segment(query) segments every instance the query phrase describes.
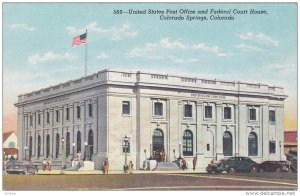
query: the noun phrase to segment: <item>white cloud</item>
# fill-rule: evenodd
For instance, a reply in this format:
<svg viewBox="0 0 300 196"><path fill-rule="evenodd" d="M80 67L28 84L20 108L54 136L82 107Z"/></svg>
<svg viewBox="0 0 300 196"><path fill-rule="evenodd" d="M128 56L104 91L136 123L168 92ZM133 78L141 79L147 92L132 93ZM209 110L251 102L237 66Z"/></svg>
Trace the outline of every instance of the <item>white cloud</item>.
<svg viewBox="0 0 300 196"><path fill-rule="evenodd" d="M105 59L109 59L110 57L110 56L103 52L101 54L96 56L96 59L102 59L100 60Z"/></svg>
<svg viewBox="0 0 300 196"><path fill-rule="evenodd" d="M169 41L169 37L165 37L167 38L162 38L160 42L160 46L163 48L174 49L178 48L179 49L183 49L187 47L183 44L183 43L181 39L178 39L172 42Z"/></svg>
<svg viewBox="0 0 300 196"><path fill-rule="evenodd" d="M96 21L95 21L86 25L84 28L78 29L72 26L66 27L66 29L70 34L75 35L84 33L87 29L88 33L93 32L99 34L100 34L111 40L122 40L126 38L136 37L135 36L139 33L136 31L132 31L130 25L131 24L125 23L120 26L115 26L111 28L106 29L99 26L98 25Z"/></svg>
<svg viewBox="0 0 300 196"><path fill-rule="evenodd" d="M179 58L175 56L168 56L168 59L172 61L174 63L180 63L178 64L185 63L194 63L199 61L199 59L195 58L185 59Z"/></svg>
<svg viewBox="0 0 300 196"><path fill-rule="evenodd" d="M45 53L40 55L41 54L35 54L28 57L28 63L31 64L43 63L48 61L61 60L70 60L78 58L76 55L72 54L71 54L67 52L61 55L62 54L57 54L51 51Z"/></svg>
<svg viewBox="0 0 300 196"><path fill-rule="evenodd" d="M279 41L278 40L274 40L269 36L265 34L260 32L261 33L255 34L251 32L249 32L243 35L239 35L240 39L247 40L256 40L261 41L265 43L269 43L275 46L278 46L279 45Z"/></svg>
<svg viewBox="0 0 300 196"><path fill-rule="evenodd" d="M297 64L289 63L285 63L287 64L269 64L264 66L267 72L268 71L276 71L282 74L283 73L296 73L297 71Z"/></svg>
<svg viewBox="0 0 300 196"><path fill-rule="evenodd" d="M153 50L158 48L159 46L158 44L148 43L147 43L145 47L141 48L137 48L137 47L133 49L128 53L126 53L126 55L132 57L141 56L148 52L154 51Z"/></svg>
<svg viewBox="0 0 300 196"><path fill-rule="evenodd" d="M263 49L250 45L240 44L241 45L237 45L236 48L237 48L248 51L263 51Z"/></svg>
<svg viewBox="0 0 300 196"><path fill-rule="evenodd" d="M31 27L24 23L20 24L14 24L10 25L10 28L13 29L17 29L29 31L33 31L36 29L33 27Z"/></svg>
<svg viewBox="0 0 300 196"><path fill-rule="evenodd" d="M203 43L201 43L199 44L194 45L193 44L192 49L198 49L208 52L213 53L218 56L227 56L227 54L219 52L219 47L217 46L207 46Z"/></svg>

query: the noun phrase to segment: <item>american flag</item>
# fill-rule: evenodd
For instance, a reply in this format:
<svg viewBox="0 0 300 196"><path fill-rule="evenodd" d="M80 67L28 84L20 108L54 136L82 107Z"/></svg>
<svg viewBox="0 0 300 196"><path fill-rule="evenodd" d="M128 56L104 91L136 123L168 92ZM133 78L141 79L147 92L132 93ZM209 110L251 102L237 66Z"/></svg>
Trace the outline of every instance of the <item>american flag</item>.
<svg viewBox="0 0 300 196"><path fill-rule="evenodd" d="M82 44L87 43L86 39L87 35L87 33L80 35L73 38L72 45L73 48L74 46Z"/></svg>

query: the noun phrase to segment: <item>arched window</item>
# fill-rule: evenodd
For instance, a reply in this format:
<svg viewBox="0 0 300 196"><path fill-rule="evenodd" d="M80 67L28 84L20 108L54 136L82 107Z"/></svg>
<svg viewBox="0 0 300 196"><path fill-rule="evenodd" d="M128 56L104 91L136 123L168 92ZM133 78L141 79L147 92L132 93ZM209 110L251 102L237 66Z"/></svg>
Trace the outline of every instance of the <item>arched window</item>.
<svg viewBox="0 0 300 196"><path fill-rule="evenodd" d="M182 142L183 148L183 155L186 156L192 156L193 154L193 135L191 131L190 130L186 130L185 132L184 130L183 139L183 144Z"/></svg>
<svg viewBox="0 0 300 196"><path fill-rule="evenodd" d="M60 137L58 133L56 135L56 152L55 157L58 158L59 152L59 151Z"/></svg>
<svg viewBox="0 0 300 196"><path fill-rule="evenodd" d="M225 133L224 131L223 138L223 152L224 156L232 156L233 152L232 154L232 134L230 132L226 131Z"/></svg>
<svg viewBox="0 0 300 196"><path fill-rule="evenodd" d="M79 130L77 133L77 152L81 151L81 133Z"/></svg>
<svg viewBox="0 0 300 196"><path fill-rule="evenodd" d="M67 158L70 154L70 134L68 131L66 134L66 156Z"/></svg>
<svg viewBox="0 0 300 196"><path fill-rule="evenodd" d="M40 156L41 148L41 137L42 136L38 135L38 145L37 154L37 158L41 157Z"/></svg>
<svg viewBox="0 0 300 196"><path fill-rule="evenodd" d="M31 160L32 154L32 136L30 136L29 139L29 160Z"/></svg>
<svg viewBox="0 0 300 196"><path fill-rule="evenodd" d="M248 137L248 156L257 156L258 154L258 146L257 135L253 132L251 132Z"/></svg>
<svg viewBox="0 0 300 196"><path fill-rule="evenodd" d="M88 148L89 156L88 154L89 157L88 158L90 161L93 153L93 132L90 128L88 136L88 144L89 150Z"/></svg>
<svg viewBox="0 0 300 196"><path fill-rule="evenodd" d="M46 157L48 158L50 154L50 136L51 135L47 134L46 141Z"/></svg>

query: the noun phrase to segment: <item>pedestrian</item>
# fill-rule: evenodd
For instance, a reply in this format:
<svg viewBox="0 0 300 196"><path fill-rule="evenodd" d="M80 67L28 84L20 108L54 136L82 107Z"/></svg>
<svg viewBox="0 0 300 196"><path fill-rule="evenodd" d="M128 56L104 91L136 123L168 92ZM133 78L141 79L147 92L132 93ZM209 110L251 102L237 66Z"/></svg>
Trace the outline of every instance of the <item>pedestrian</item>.
<svg viewBox="0 0 300 196"><path fill-rule="evenodd" d="M185 159L182 159L182 170L186 170L187 168L187 164Z"/></svg>
<svg viewBox="0 0 300 196"><path fill-rule="evenodd" d="M42 167L43 171L45 171L47 167L47 162L45 158L42 162Z"/></svg>
<svg viewBox="0 0 300 196"><path fill-rule="evenodd" d="M76 155L76 159L78 163L78 167L80 167L81 155L82 157L81 152L82 151L78 151Z"/></svg>
<svg viewBox="0 0 300 196"><path fill-rule="evenodd" d="M48 166L48 170L51 171L52 164L52 160L50 156L47 162Z"/></svg>
<svg viewBox="0 0 300 196"><path fill-rule="evenodd" d="M109 166L109 162L107 157L104 162L103 160L103 174L108 174Z"/></svg>
<svg viewBox="0 0 300 196"><path fill-rule="evenodd" d="M129 173L132 174L133 172L133 164L131 160L129 163Z"/></svg>
<svg viewBox="0 0 300 196"><path fill-rule="evenodd" d="M193 170L195 170L197 159L196 155L194 158L193 156Z"/></svg>

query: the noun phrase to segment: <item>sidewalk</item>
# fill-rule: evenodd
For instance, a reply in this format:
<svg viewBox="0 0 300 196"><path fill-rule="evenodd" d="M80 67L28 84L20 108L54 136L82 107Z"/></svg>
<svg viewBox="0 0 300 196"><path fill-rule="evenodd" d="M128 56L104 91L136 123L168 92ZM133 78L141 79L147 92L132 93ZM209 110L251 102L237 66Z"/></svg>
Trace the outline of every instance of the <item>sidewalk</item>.
<svg viewBox="0 0 300 196"><path fill-rule="evenodd" d="M135 170L134 169L133 174L145 174L149 173L153 174L157 173L158 174L164 174L170 173L168 174L175 173L206 173L205 168L199 168L201 169L196 169L195 171L191 169L185 170L178 169L178 170L159 171L140 170ZM67 175L103 175L102 170L93 170L89 171L64 171L64 174ZM39 170L38 175L59 175L61 171L62 170L53 170L49 171L47 170L45 171ZM124 171L122 170L111 170L110 169L109 174L130 174L128 173L124 173Z"/></svg>

